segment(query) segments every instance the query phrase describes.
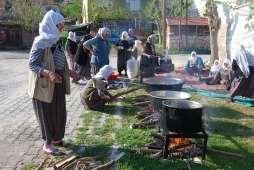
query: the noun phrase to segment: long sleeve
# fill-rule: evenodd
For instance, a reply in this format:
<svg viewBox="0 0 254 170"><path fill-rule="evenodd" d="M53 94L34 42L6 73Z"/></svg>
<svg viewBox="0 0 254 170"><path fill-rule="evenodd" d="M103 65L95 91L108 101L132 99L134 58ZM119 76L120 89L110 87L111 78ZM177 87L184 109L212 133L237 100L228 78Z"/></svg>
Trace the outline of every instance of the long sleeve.
<svg viewBox="0 0 254 170"><path fill-rule="evenodd" d="M39 74L39 76L42 69L43 69L42 62L44 54L44 50L42 49L37 49L39 50L35 50L31 51L29 59L29 69L36 73L37 74Z"/></svg>
<svg viewBox="0 0 254 170"><path fill-rule="evenodd" d="M93 39L88 40L83 43L83 47L88 48L88 49L91 48L96 45L96 43L97 39L95 38L91 38Z"/></svg>

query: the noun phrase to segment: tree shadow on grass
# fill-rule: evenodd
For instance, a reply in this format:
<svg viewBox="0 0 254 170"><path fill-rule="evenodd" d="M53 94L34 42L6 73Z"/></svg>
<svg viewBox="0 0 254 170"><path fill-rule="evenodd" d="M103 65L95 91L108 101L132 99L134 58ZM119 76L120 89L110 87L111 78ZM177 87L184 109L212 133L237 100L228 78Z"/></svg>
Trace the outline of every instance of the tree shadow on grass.
<svg viewBox="0 0 254 170"><path fill-rule="evenodd" d="M215 134L219 134L224 136L241 137L245 138L250 137L254 135L254 130L246 126L241 125L238 123L229 122L220 120L212 120L208 122L209 130L211 133Z"/></svg>
<svg viewBox="0 0 254 170"><path fill-rule="evenodd" d="M247 151L243 152L240 152L240 154L244 157L242 158L234 156L225 155L217 152L208 152L208 161L209 161L216 165L216 169L226 169L237 170L241 169L248 170L252 170L254 166L254 153L251 153ZM238 149L234 149L227 147L219 147L217 146L212 148L220 151L224 151L232 153L238 153L239 155L239 151Z"/></svg>
<svg viewBox="0 0 254 170"><path fill-rule="evenodd" d="M221 118L236 119L246 118L249 119L254 119L254 116L245 114L244 113L233 109L227 106L208 106L204 108L204 113L211 117L217 118Z"/></svg>

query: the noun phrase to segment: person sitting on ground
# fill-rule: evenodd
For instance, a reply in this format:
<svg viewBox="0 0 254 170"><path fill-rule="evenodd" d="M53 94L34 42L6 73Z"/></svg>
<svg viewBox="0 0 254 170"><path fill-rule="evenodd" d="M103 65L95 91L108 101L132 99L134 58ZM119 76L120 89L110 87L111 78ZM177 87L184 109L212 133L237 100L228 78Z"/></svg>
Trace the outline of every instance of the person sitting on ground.
<svg viewBox="0 0 254 170"><path fill-rule="evenodd" d="M202 71L204 67L204 63L202 58L198 56L197 55L195 51L193 51L192 50L191 55L188 60L186 66L185 65L184 69L188 74L192 75L196 75L200 77L202 73Z"/></svg>
<svg viewBox="0 0 254 170"><path fill-rule="evenodd" d="M88 81L84 89L82 90L81 95L81 102L84 106L85 108L92 109L97 109L102 107L106 104L105 103L112 101L112 96L107 90L107 80L112 73L113 71L112 67L108 65L104 65L99 71L93 78Z"/></svg>
<svg viewBox="0 0 254 170"><path fill-rule="evenodd" d="M209 75L208 77L200 77L200 81L204 82L210 85L217 84L219 84L220 79L219 74L221 67L220 63L219 65L219 60L215 60L213 65L210 70Z"/></svg>

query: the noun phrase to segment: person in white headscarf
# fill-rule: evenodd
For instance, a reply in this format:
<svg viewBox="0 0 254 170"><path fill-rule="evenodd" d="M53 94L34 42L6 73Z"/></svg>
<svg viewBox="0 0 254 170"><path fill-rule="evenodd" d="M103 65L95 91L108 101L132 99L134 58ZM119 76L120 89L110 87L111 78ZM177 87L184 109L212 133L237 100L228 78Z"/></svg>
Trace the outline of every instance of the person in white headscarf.
<svg viewBox="0 0 254 170"><path fill-rule="evenodd" d="M90 64L91 62L91 72L92 76L96 75L96 74L99 70L102 67L109 64L109 60L110 44L108 40L108 36L109 37L111 32L109 31L111 30L106 27L102 27L104 28L100 28L96 37L84 42L83 47L89 50L91 54L92 54Z"/></svg>
<svg viewBox="0 0 254 170"><path fill-rule="evenodd" d="M121 35L120 39L117 43L116 46L118 51L117 54L117 69L120 76L122 71L126 72L125 73L125 76L127 76L127 69L126 64L127 66L127 60L130 59L131 54L130 49L131 47L128 40L129 39L129 35L128 35L127 31L123 31Z"/></svg>
<svg viewBox="0 0 254 170"><path fill-rule="evenodd" d="M41 129L42 138L44 142L43 148L44 152L55 155L59 155L60 153L53 145L59 145L63 146L63 140L65 131L66 119L66 107L65 94L70 94L70 76L75 79L77 78L75 72L69 70L65 55L60 43L58 43L59 37L64 28L64 19L62 15L52 10L46 13L39 25L39 35L35 38L30 52L29 63L28 92L29 95L32 99L34 110Z"/></svg>
<svg viewBox="0 0 254 170"><path fill-rule="evenodd" d="M233 101L235 96L241 96L245 97L254 98L254 55L252 54L243 47L241 47L241 48L233 58L232 64L232 68L234 75L233 74L234 79L232 82L230 92L230 101Z"/></svg>
<svg viewBox="0 0 254 170"><path fill-rule="evenodd" d="M67 54L67 59L69 66L70 69L73 70L74 70L75 66L75 56L77 49L77 45L76 34L77 33L70 31L68 35L67 40L65 45L65 49Z"/></svg>
<svg viewBox="0 0 254 170"><path fill-rule="evenodd" d="M193 75L197 75L199 78L202 74L202 71L204 67L203 59L199 56L198 57L195 51L193 51L192 50L191 55L188 60L186 65L185 65L184 69L188 74Z"/></svg>
<svg viewBox="0 0 254 170"><path fill-rule="evenodd" d="M113 71L112 67L108 65L104 65L99 71L93 78L89 80L84 88L81 93L81 102L84 106L86 108L93 109L97 109L102 107L106 104L105 103L111 102L112 98L112 96L107 90L107 81Z"/></svg>

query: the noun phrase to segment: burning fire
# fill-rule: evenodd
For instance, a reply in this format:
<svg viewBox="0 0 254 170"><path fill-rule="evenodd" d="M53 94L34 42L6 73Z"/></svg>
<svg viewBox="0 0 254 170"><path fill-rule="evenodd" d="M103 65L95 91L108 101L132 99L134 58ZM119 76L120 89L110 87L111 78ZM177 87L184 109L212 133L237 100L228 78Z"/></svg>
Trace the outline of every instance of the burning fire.
<svg viewBox="0 0 254 170"><path fill-rule="evenodd" d="M171 140L170 138L169 148L172 148L180 145L184 145L189 143L189 139L185 138L172 138Z"/></svg>

